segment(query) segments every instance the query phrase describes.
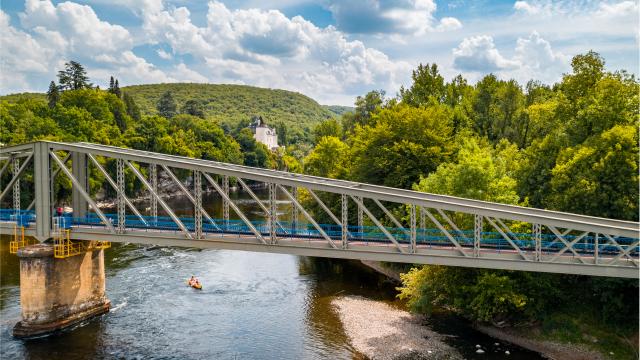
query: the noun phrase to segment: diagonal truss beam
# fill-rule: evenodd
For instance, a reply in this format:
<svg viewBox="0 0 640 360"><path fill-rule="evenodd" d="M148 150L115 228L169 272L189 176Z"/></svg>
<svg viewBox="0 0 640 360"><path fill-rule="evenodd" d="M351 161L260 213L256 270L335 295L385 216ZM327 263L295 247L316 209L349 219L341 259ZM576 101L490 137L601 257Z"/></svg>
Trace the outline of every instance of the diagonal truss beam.
<svg viewBox="0 0 640 360"><path fill-rule="evenodd" d="M400 229L408 236L412 235L410 233L395 217L379 200L375 199L372 200L377 204L377 206L381 209L382 209L386 216Z"/></svg>
<svg viewBox="0 0 640 360"><path fill-rule="evenodd" d="M456 226L456 225L443 210L439 209L435 209L456 232L460 234L460 235L466 242L471 243L473 242Z"/></svg>
<svg viewBox="0 0 640 360"><path fill-rule="evenodd" d="M135 175L147 189L158 202L172 219L188 239L193 239L191 234L186 227L182 222L175 214L171 209L152 188L151 184L147 180L133 164L125 159L125 162Z"/></svg>
<svg viewBox="0 0 640 360"><path fill-rule="evenodd" d="M309 193L314 199L329 216L333 219L336 224L342 227L343 226L342 221L339 220L335 215L314 191L310 189L306 189ZM347 235L352 238L353 238L352 234L348 231L347 230Z"/></svg>
<svg viewBox="0 0 640 360"><path fill-rule="evenodd" d="M590 233L588 232L583 232L582 234L578 236L569 243L569 245L571 248L579 241L587 235ZM553 256L549 261L552 262L556 259L558 258L570 248L566 247L564 248Z"/></svg>
<svg viewBox="0 0 640 360"><path fill-rule="evenodd" d="M289 192L281 185L277 184L276 186L291 200L295 207L299 209L302 213L308 220L320 233L328 242L334 249L338 248L333 241L319 225L302 206L293 195Z"/></svg>
<svg viewBox="0 0 640 360"><path fill-rule="evenodd" d="M166 165L161 165L162 169L166 172L173 181L180 189L190 201L196 207L196 200L190 192L175 175ZM206 219L219 230L221 229L214 221L206 211L204 208L201 208L201 214L205 216Z"/></svg>
<svg viewBox="0 0 640 360"><path fill-rule="evenodd" d="M223 199L227 201L231 207L241 219L261 242L266 245L267 242L262 235L248 219L244 214L237 206L229 197L215 180L206 172L202 172L202 174L205 178L215 189L219 193Z"/></svg>
<svg viewBox="0 0 640 360"><path fill-rule="evenodd" d="M251 189L241 178L236 178L238 182L241 186L260 207L264 212L270 216L271 211L267 208L264 204ZM286 230L276 218L276 223L286 234Z"/></svg>
<svg viewBox="0 0 640 360"><path fill-rule="evenodd" d="M444 233L447 238L452 242L458 251L466 257L469 257L469 253L468 255L464 250L464 249L458 242L442 225L431 213L428 209L424 208L423 207L423 211L442 233Z"/></svg>
<svg viewBox="0 0 640 360"><path fill-rule="evenodd" d="M119 193L118 187L116 183L110 176L106 170L97 160L92 154L87 154L88 157L93 163L100 172L104 175L106 180L117 193ZM126 204L138 218L142 221L144 225L149 225L144 218L130 200L125 194L117 194L122 196ZM54 176L57 174L55 173L52 175Z"/></svg>
<svg viewBox="0 0 640 360"><path fill-rule="evenodd" d="M14 157L12 156L2 160L6 160L5 164L3 166L0 170L0 178L1 178L5 171L9 166L12 162Z"/></svg>
<svg viewBox="0 0 640 360"><path fill-rule="evenodd" d="M50 151L49 153L52 159L56 162L59 167L72 182L73 186L77 187L78 191L85 200L89 203L96 213L101 220L109 230L112 233L116 233L112 223L107 218L99 208L80 183L67 168L61 160L57 157L53 151Z"/></svg>
<svg viewBox="0 0 640 360"><path fill-rule="evenodd" d="M5 190L0 194L0 202L8 192L12 190L13 186L20 178L26 169L28 165L33 157L33 153L31 153L26 160L22 165L16 174L14 174L14 175L10 181L6 186Z"/></svg>
<svg viewBox="0 0 640 360"><path fill-rule="evenodd" d="M565 233L564 235L559 232L554 226L546 225L567 248L578 258L580 262L585 263L587 263L585 261L573 248L563 237L567 234ZM567 229L568 232L571 229Z"/></svg>
<svg viewBox="0 0 640 360"><path fill-rule="evenodd" d="M368 209L364 204L362 200L355 196L350 196L357 205L374 223L385 235L396 247L401 253L406 253L406 252L391 233L382 225L379 221Z"/></svg>
<svg viewBox="0 0 640 360"><path fill-rule="evenodd" d="M607 234L603 234L607 239L607 243L616 246L621 253L609 262L607 263L610 264L618 260L624 256L625 256L630 260L637 266L638 266L637 262L629 255L629 252L638 245L639 241L636 241L625 249L611 236Z"/></svg>
<svg viewBox="0 0 640 360"><path fill-rule="evenodd" d="M524 260L530 261L532 260L528 257L526 255L518 245L514 243L512 239L505 233L503 229L494 222L491 218L492 217L486 217L487 222L495 228L501 235L518 253Z"/></svg>

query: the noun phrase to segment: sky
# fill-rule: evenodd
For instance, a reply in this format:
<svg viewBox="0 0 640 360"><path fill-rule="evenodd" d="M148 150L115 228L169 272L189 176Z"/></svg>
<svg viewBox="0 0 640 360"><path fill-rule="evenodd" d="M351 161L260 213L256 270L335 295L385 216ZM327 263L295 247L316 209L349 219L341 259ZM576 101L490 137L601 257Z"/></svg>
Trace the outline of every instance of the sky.
<svg viewBox="0 0 640 360"><path fill-rule="evenodd" d="M0 6L0 94L45 91L66 61L75 60L84 65L93 83L105 88L111 75L118 78L121 86L150 83L182 82L242 84L298 91L324 104L353 105L356 97L372 90L384 90L388 96L396 96L401 86L411 86L411 73L419 64L436 63L447 81L460 73L472 83L491 72L503 79L515 79L523 85L532 78L552 85L569 71L572 56L594 50L605 58L607 68L612 71L623 69L637 75L639 71L639 0L608 1L564 0L491 1L487 0L363 0L359 1L331 0L312 1L302 0L91 0L87 1L3 0Z"/></svg>

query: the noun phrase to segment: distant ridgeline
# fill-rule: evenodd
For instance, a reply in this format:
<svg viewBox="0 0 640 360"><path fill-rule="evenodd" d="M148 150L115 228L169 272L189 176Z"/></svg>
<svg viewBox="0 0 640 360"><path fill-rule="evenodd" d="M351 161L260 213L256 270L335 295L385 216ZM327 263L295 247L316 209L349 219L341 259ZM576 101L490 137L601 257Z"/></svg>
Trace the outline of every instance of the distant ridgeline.
<svg viewBox="0 0 640 360"><path fill-rule="evenodd" d="M283 126L287 127L287 131L292 138L309 136L316 124L326 119L339 116L353 108L341 106L324 106L319 104L314 100L299 93L284 90L261 88L242 85L179 83L162 84L136 85L121 88L133 97L143 114L152 115L157 113L156 104L163 93L170 90L179 108L188 100L195 100L200 102L206 118L217 120L224 127L235 130L238 126L247 127L252 116L260 115L269 120L270 124L276 127ZM1 100L14 101L23 98L39 98L46 100L45 93L23 93L0 96Z"/></svg>

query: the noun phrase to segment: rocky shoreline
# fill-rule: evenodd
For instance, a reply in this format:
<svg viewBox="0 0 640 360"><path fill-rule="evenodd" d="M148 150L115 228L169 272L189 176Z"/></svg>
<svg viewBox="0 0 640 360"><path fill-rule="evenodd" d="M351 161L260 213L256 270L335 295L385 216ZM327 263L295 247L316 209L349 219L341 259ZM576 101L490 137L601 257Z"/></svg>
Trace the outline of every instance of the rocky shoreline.
<svg viewBox="0 0 640 360"><path fill-rule="evenodd" d="M355 349L368 358L374 360L409 359L460 359L464 358L456 350L444 342L441 335L434 332L422 324L423 317L393 307L385 303L356 296L338 297L332 301L332 305L336 308L346 333Z"/></svg>
<svg viewBox="0 0 640 360"><path fill-rule="evenodd" d="M474 327L477 331L499 340L510 343L525 349L533 351L548 359L567 360L604 360L606 357L600 353L596 352L578 344L570 344L534 339L527 335L510 328L501 328L487 325L477 324ZM396 282L400 282L400 272L394 269L388 268L382 265L382 263L373 261L361 261L363 265L387 277ZM376 359L379 357L371 357Z"/></svg>

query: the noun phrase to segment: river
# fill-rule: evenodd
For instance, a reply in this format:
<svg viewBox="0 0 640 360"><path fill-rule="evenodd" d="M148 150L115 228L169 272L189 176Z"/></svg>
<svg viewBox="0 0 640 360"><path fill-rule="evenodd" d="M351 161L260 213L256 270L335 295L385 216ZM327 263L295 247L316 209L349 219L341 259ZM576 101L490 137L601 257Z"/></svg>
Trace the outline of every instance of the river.
<svg viewBox="0 0 640 360"><path fill-rule="evenodd" d="M350 345L337 313L330 303L335 296L357 295L403 307L395 299L394 285L355 262L312 258L275 254L118 244L105 251L107 296L113 304L110 312L74 328L45 338L24 341L11 338L11 328L20 319L18 259L8 251L8 237L0 242L0 359L80 359L103 358L148 359L263 359L358 359L363 357ZM451 335L446 340L467 358L490 359L507 358L500 352L475 355L474 343L490 348L495 340L472 330L464 321L450 316L439 316L429 320L430 326L440 333ZM540 355L510 346L511 358L526 359L541 359ZM185 285L185 279L196 274L203 282L203 290L197 291ZM208 210L214 218L220 216L220 203L210 194ZM248 210L253 206L244 193L235 193L234 197ZM286 216L288 204L281 202L279 210ZM179 205L184 199L172 199L171 204ZM252 211L253 217L260 217L259 211Z"/></svg>

